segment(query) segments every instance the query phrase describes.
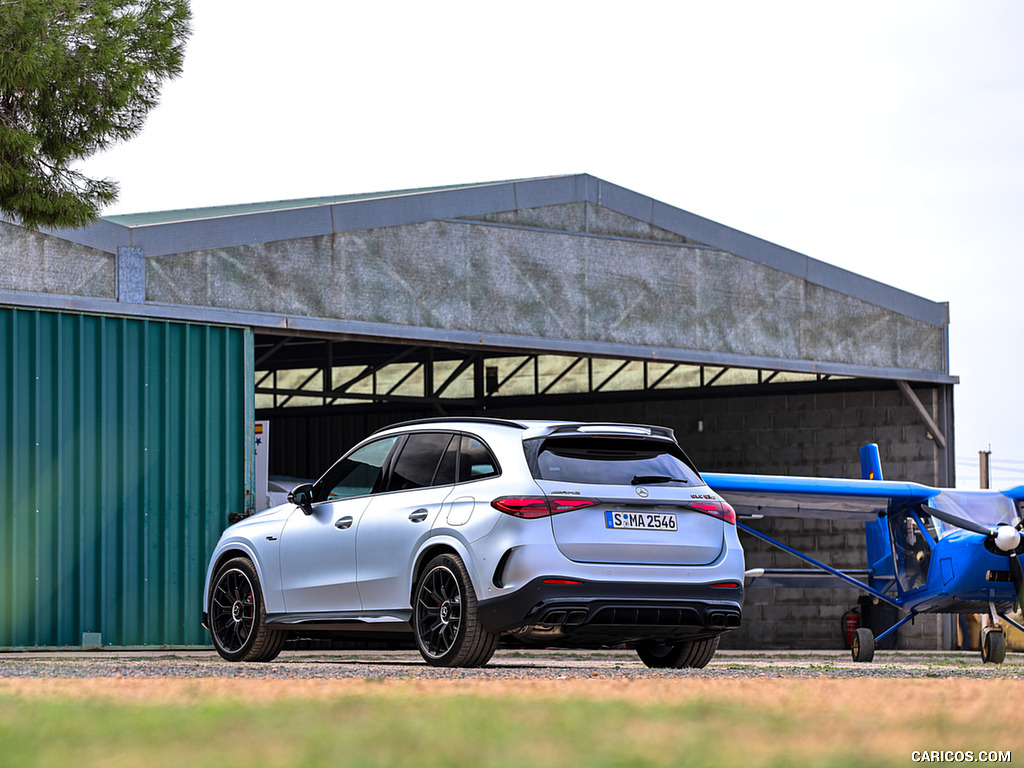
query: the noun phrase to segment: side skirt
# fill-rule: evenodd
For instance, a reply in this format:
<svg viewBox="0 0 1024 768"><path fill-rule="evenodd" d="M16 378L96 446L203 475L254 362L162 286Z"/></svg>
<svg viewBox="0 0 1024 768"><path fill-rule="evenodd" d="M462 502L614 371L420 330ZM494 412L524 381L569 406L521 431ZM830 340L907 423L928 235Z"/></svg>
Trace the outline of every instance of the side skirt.
<svg viewBox="0 0 1024 768"><path fill-rule="evenodd" d="M407 635L413 633L410 623L412 611L393 611L387 614L369 615L352 612L298 613L287 613L267 614L265 624L268 628L301 632L320 632L364 634L396 634Z"/></svg>

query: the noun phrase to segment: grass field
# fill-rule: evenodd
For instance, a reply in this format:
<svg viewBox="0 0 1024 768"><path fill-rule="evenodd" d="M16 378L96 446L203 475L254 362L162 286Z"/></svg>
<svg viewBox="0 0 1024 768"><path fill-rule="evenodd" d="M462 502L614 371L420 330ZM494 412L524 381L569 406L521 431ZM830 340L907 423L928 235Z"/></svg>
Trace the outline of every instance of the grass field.
<svg viewBox="0 0 1024 768"><path fill-rule="evenodd" d="M153 768L328 766L540 766L889 766L908 766L914 750L1012 750L1022 744L1013 718L1021 683L1015 680L763 679L586 680L382 680L106 679L0 679L0 765L43 768L143 766Z"/></svg>

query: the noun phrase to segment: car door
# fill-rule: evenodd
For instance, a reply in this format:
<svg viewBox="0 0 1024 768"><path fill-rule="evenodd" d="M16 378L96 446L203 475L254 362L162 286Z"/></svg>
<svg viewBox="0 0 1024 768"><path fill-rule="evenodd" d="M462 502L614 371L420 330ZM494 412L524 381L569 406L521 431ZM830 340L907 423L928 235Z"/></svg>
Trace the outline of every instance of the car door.
<svg viewBox="0 0 1024 768"><path fill-rule="evenodd" d="M391 464L386 489L373 498L360 518L356 538L357 569L361 602L364 613L393 613L397 611L409 612L411 591L410 575L414 557L421 544L430 534L430 530L454 487L458 437L446 432L424 432L409 434Z"/></svg>
<svg viewBox="0 0 1024 768"><path fill-rule="evenodd" d="M383 468L398 438L388 437L366 444L339 461L314 487L314 502L308 512L297 505L282 530L280 543L282 588L286 612L293 613L360 611L360 602L356 578L356 533L359 522L376 491L380 490Z"/></svg>

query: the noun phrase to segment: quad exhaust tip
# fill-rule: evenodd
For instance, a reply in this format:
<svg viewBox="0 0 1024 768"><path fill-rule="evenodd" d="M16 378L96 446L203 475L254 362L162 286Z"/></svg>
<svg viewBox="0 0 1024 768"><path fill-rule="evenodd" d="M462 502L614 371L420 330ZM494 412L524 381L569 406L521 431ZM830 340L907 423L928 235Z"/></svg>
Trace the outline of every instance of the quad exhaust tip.
<svg viewBox="0 0 1024 768"><path fill-rule="evenodd" d="M545 625L558 626L558 625L573 626L578 626L583 624L587 620L588 612L584 610L575 610L571 611L561 610L553 610L546 614L541 623Z"/></svg>
<svg viewBox="0 0 1024 768"><path fill-rule="evenodd" d="M708 626L712 628L733 629L740 627L740 615L729 612L716 612L711 613L708 618Z"/></svg>
<svg viewBox="0 0 1024 768"><path fill-rule="evenodd" d="M589 615L587 610L580 610L553 609L545 614L539 624L546 626L552 626L576 627L585 623ZM712 611L707 614L706 626L713 629L735 629L740 626L741 620L739 613L728 611Z"/></svg>

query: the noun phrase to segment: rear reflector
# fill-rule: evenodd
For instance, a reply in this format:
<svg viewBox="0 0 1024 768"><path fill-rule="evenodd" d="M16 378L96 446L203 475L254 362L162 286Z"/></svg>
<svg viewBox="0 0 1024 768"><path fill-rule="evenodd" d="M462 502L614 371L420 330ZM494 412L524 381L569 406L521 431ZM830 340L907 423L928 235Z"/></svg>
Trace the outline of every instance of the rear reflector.
<svg viewBox="0 0 1024 768"><path fill-rule="evenodd" d="M726 502L690 502L687 506L694 510L722 520L727 523L736 525L736 514L734 509Z"/></svg>
<svg viewBox="0 0 1024 768"><path fill-rule="evenodd" d="M726 582L722 582L711 584L711 588L724 589L734 589L739 588L740 584L738 582L728 581Z"/></svg>
<svg viewBox="0 0 1024 768"><path fill-rule="evenodd" d="M544 579L543 582L544 584L553 585L581 585L584 583L578 580L564 579L552 578L550 579Z"/></svg>
<svg viewBox="0 0 1024 768"><path fill-rule="evenodd" d="M597 501L589 499L577 498L550 498L543 496L509 496L496 499L491 502L491 506L506 514L525 519L533 519L572 511L596 505Z"/></svg>

